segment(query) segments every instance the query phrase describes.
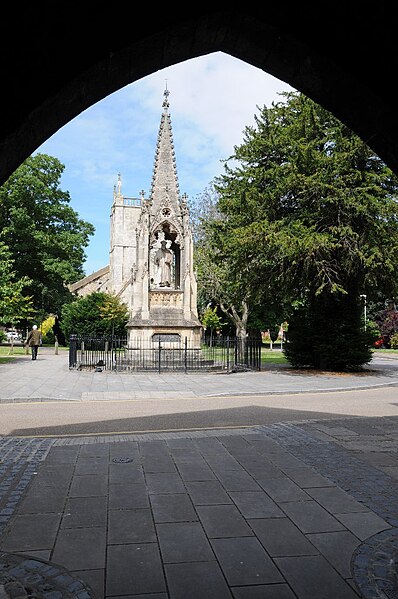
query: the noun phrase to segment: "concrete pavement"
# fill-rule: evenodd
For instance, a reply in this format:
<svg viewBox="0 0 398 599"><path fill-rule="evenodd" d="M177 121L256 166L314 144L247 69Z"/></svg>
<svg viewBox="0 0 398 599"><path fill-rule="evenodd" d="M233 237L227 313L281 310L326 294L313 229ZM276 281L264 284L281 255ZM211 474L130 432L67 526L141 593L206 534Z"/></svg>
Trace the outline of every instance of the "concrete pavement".
<svg viewBox="0 0 398 599"><path fill-rule="evenodd" d="M81 599L310 599L390 598L397 596L396 555L398 548L398 417L398 400L398 361L377 358L363 375L304 374L271 366L261 373L162 375L69 372L66 355L43 350L35 363L24 357L1 367L0 416L9 408L25 409L36 402L45 402L49 410L55 399L95 409L117 398L135 405L146 398L193 402L264 395L275 401L285 393L294 401L316 392L325 407L333 393L339 392L349 405L360 389L374 389L374 397L389 397L377 415L365 413L314 418L230 428L185 430L81 436L6 436L0 437L0 597L61 599L66 596Z"/></svg>
<svg viewBox="0 0 398 599"><path fill-rule="evenodd" d="M362 373L343 374L325 373L318 374L301 372L282 365L265 365L263 372L247 372L228 374L207 373L203 372L183 374L170 372L162 373L118 373L107 371L69 371L66 350L59 350L59 355L54 355L54 349L40 348L38 358L34 363L29 356L20 356L12 363L1 365L0 401L43 400L41 399L66 400L139 399L177 397L192 398L240 395L276 394L338 391L354 389L383 388L398 385L398 360L378 355Z"/></svg>

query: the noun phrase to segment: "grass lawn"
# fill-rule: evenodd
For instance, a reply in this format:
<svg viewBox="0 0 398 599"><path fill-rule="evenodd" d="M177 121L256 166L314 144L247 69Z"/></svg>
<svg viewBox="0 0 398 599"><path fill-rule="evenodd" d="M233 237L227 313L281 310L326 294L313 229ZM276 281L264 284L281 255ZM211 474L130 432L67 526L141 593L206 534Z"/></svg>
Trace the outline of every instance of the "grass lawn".
<svg viewBox="0 0 398 599"><path fill-rule="evenodd" d="M261 361L262 365L273 364L287 364L289 363L283 353L279 350L273 350L262 348L261 355Z"/></svg>
<svg viewBox="0 0 398 599"><path fill-rule="evenodd" d="M11 353L11 345L0 345L0 364L6 363L11 361L17 357L25 354L25 347L18 345L14 345L13 349L13 353Z"/></svg>
<svg viewBox="0 0 398 599"><path fill-rule="evenodd" d="M288 361L285 357L283 353L279 348L271 350L266 347L262 347L261 352L261 364L265 366L271 364L288 364ZM204 353L210 357L208 358L223 360L221 361L226 361L226 353L225 349L216 347L210 348L208 346L204 346L203 349ZM229 350L230 364L232 364L234 357L234 351L232 346Z"/></svg>

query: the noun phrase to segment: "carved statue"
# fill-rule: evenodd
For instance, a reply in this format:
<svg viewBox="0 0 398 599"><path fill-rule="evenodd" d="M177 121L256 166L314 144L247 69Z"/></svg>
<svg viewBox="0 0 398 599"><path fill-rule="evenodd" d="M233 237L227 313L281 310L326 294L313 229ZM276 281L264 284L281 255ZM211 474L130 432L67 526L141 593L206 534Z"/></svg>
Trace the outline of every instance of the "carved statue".
<svg viewBox="0 0 398 599"><path fill-rule="evenodd" d="M161 241L161 246L156 253L155 258L155 264L159 267L160 271L160 287L171 287L171 271L173 260L173 252L167 248L167 244L165 240Z"/></svg>

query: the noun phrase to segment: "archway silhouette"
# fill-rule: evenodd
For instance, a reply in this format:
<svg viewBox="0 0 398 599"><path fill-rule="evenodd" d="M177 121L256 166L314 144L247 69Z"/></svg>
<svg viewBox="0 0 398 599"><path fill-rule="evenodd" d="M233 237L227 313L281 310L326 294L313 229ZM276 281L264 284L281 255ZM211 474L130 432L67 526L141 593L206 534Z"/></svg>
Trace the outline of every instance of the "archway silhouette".
<svg viewBox="0 0 398 599"><path fill-rule="evenodd" d="M167 66L209 53L222 51L257 67L287 83L322 105L358 134L398 174L398 118L393 94L387 83L397 70L397 56L394 45L394 23L383 3L360 7L345 5L343 9L335 8L326 15L310 7L274 5L260 14L254 6L247 4L239 9L198 7L186 11L168 6L159 10L144 6L140 7L140 21L131 21L119 14L111 15L107 6L75 10L60 8L39 12L37 6L5 9L4 23L9 26L0 41L4 89L1 104L0 141L0 185L36 149L60 128L90 106L126 85Z"/></svg>
<svg viewBox="0 0 398 599"><path fill-rule="evenodd" d="M71 8L70 4L43 6L14 4L2 9L2 34L0 38L3 89L0 113L0 185L36 149L60 128L90 106L126 85L156 71L188 59L218 51L229 54L259 68L298 89L329 110L350 127L398 174L398 119L395 97L388 84L397 71L396 24L383 2L368 4L346 3L332 6L272 3L265 6L246 2L239 9L209 8L203 3L194 7L163 5L159 8L149 3L139 5L138 18L115 12L108 4Z"/></svg>

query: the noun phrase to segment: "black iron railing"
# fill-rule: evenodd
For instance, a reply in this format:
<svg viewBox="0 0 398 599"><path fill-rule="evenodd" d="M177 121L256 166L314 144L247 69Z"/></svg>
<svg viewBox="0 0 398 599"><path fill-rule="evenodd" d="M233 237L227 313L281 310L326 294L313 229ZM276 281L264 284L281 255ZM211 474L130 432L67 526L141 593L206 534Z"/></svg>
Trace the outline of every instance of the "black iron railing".
<svg viewBox="0 0 398 599"><path fill-rule="evenodd" d="M220 337L204 340L198 345L190 344L187 338L183 339L178 338L165 341L159 336L152 341L144 341L140 339L130 340L112 337L106 338L82 337L72 334L69 345L69 369L108 370L132 372L137 371L152 371L156 372L173 371L225 371L230 372L244 369L261 370L261 340L256 338L244 338Z"/></svg>

